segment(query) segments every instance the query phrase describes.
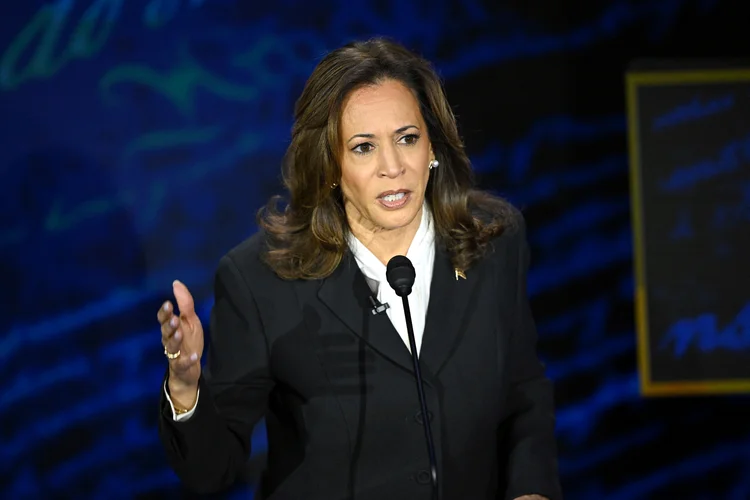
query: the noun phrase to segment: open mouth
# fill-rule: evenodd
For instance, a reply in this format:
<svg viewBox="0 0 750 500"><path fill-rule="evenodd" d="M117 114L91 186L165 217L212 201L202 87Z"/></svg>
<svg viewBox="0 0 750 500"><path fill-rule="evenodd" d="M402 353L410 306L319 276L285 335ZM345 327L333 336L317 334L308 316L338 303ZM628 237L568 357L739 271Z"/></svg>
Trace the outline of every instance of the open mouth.
<svg viewBox="0 0 750 500"><path fill-rule="evenodd" d="M383 207L390 209L397 209L403 207L409 202L411 193L410 190L403 190L383 192L378 198L378 200Z"/></svg>

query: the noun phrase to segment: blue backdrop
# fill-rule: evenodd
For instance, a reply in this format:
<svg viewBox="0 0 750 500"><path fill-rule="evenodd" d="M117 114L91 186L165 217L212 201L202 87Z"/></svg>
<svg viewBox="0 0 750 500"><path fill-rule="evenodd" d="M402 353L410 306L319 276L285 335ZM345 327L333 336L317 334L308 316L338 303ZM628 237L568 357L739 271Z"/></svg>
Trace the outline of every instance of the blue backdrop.
<svg viewBox="0 0 750 500"><path fill-rule="evenodd" d="M255 230L254 211L279 188L279 163L289 138L293 103L323 53L355 38L387 34L432 59L443 77L481 184L511 198L528 216L533 256L530 289L541 336L540 351L557 386L561 473L570 499L693 498L750 498L750 436L746 425L749 402L735 397L644 401L638 394L632 302L633 293L623 72L630 57L646 55L732 55L746 43L744 23L726 0L572 2L382 1L78 0L30 1L0 5L0 190L2 294L0 322L0 483L7 498L124 498L179 495L178 482L166 464L157 436L158 400L165 364L154 314L178 277L192 289L205 322L211 305L211 278L219 256ZM248 478L262 465L264 434L259 426ZM251 486L240 486L232 495L247 498Z"/></svg>

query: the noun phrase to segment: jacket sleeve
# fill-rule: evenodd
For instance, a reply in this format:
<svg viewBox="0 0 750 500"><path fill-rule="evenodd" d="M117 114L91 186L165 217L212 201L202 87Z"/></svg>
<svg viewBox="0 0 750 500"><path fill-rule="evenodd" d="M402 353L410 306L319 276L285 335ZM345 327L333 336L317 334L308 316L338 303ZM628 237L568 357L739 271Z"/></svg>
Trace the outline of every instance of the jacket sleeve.
<svg viewBox="0 0 750 500"><path fill-rule="evenodd" d="M227 488L234 483L249 458L252 429L264 415L273 382L270 372L268 348L258 309L250 289L231 257L227 255L220 260L214 283L215 302L211 313L210 340L206 363L199 382L200 396L194 414L185 422L174 421L169 403L161 390L159 431L170 465L186 487L198 493L216 492Z"/></svg>
<svg viewBox="0 0 750 500"><path fill-rule="evenodd" d="M537 494L552 500L561 500L562 496L557 463L557 448L554 430L555 426L555 411L552 382L545 376L544 367L536 353L537 333L530 307L527 290L527 276L529 264L529 251L523 217L519 215L519 222L508 256L517 255L517 271L514 310L515 323L510 346L510 382L508 402L509 414L501 430L501 453L507 466L505 477L507 487L503 499L510 500L525 495Z"/></svg>

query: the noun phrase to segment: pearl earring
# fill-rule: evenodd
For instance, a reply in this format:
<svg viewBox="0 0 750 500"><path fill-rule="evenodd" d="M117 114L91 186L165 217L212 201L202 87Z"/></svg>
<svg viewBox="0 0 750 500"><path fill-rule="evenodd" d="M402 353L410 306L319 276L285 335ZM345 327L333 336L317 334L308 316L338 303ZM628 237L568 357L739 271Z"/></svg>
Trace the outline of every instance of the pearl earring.
<svg viewBox="0 0 750 500"><path fill-rule="evenodd" d="M439 166L439 162L436 160L432 160L429 165L429 169L437 168Z"/></svg>

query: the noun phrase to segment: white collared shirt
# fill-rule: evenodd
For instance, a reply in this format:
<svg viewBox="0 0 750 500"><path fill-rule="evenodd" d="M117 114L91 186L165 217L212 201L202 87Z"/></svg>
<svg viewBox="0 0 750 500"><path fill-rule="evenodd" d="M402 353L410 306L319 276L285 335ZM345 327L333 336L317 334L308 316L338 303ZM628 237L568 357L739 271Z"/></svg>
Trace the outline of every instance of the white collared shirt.
<svg viewBox="0 0 750 500"><path fill-rule="evenodd" d="M423 207L420 225L410 245L406 255L414 266L416 275L415 282L408 299L413 325L417 354L420 352L429 300L435 254L435 233L432 215L426 203ZM387 282L386 275L387 266L380 261L366 246L349 232L348 243L358 265L380 304L388 304L387 314L394 327L401 337L407 348L411 352L402 300Z"/></svg>

